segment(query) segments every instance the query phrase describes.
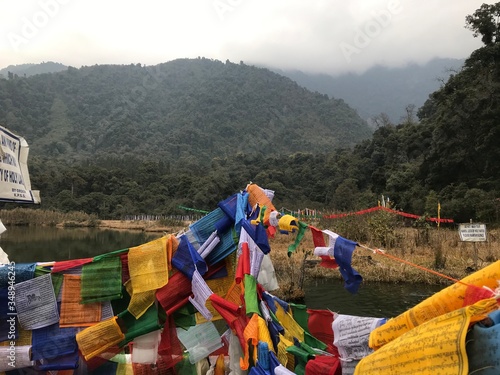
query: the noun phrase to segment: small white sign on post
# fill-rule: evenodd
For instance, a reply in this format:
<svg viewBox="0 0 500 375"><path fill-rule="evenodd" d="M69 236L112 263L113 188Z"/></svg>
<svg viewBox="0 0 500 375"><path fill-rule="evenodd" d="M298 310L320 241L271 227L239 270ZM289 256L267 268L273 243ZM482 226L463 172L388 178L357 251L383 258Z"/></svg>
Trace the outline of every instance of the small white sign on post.
<svg viewBox="0 0 500 375"><path fill-rule="evenodd" d="M466 223L464 224L459 224L459 233L461 241L474 242L482 242L486 241L486 224L474 223Z"/></svg>

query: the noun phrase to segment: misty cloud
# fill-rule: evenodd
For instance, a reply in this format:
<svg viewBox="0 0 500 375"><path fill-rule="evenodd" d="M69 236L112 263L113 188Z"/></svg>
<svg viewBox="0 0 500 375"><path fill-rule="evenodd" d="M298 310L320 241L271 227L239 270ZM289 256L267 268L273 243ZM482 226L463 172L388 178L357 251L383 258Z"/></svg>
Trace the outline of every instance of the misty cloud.
<svg viewBox="0 0 500 375"><path fill-rule="evenodd" d="M189 2L129 1L107 1L43 0L24 2L5 0L0 5L0 66L50 60L73 66L113 63L118 64L141 63L151 65L179 58L203 56L209 58L269 66L280 68L335 74L350 72L362 72L377 64L393 67L405 65L410 62L424 63L436 57L464 58L481 45L464 26L466 15L473 13L484 2L475 0L440 1L392 0L311 1L279 0L268 2L261 0L194 0ZM31 22L37 29L33 35L26 37L27 23ZM16 46L11 40L16 37L23 38Z"/></svg>

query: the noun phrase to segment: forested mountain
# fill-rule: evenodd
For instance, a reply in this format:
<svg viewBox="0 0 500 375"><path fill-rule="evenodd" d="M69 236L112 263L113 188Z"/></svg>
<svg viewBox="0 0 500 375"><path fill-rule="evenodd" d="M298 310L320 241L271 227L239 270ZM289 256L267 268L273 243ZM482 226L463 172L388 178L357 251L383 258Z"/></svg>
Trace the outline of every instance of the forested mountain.
<svg viewBox="0 0 500 375"><path fill-rule="evenodd" d="M465 61L462 69L450 77L418 110L418 121L410 116L395 126L389 122L377 128L371 137L367 125L342 101L308 91L289 79L265 69L204 59L179 60L153 67L131 66L97 66L0 81L0 123L26 138L31 147L29 163L32 187L41 191L42 209L75 210L97 214L101 219L122 217L131 214L163 214L180 213L179 205L211 211L220 200L242 189L251 181L276 192L274 204L279 208L310 208L325 211L348 211L373 207L383 194L390 197L394 208L417 214L435 216L439 201L442 215L458 222L479 221L498 224L500 218L500 33L499 4L484 5L467 19L466 26L485 43Z"/></svg>
<svg viewBox="0 0 500 375"><path fill-rule="evenodd" d="M90 158L114 159L132 156L148 160L182 163L206 163L216 156L229 156L238 152L267 155L306 151L325 152L337 147L350 147L371 135L371 131L365 122L344 101L308 91L289 79L263 68L199 58L195 59L181 59L150 67L139 64L126 66L102 65L69 69L63 72L0 81L0 122L13 131L23 135L29 141L33 156L42 155L72 161L83 161Z"/></svg>
<svg viewBox="0 0 500 375"><path fill-rule="evenodd" d="M299 71L290 71L274 70L277 72L290 78L310 90L326 94L334 98L341 98L358 112L361 117L368 121L384 112L393 123L399 123L406 114L405 109L409 104L417 108L421 107L431 93L439 89L442 84L447 81L450 75L458 72L464 63L464 59L454 59L436 58L424 64L412 63L402 67L392 68L380 66L373 67L360 74L349 73L335 76L324 74L310 74Z"/></svg>
<svg viewBox="0 0 500 375"><path fill-rule="evenodd" d="M63 71L67 70L68 67L60 63L52 62L44 62L37 64L30 64L10 65L0 70L0 78L14 78L15 76L20 77L27 77L38 74L51 73Z"/></svg>

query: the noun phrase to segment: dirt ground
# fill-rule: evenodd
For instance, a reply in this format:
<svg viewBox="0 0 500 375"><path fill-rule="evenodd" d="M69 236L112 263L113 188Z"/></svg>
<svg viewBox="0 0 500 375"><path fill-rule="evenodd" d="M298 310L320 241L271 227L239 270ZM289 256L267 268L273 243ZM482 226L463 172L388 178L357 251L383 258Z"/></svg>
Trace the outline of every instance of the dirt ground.
<svg viewBox="0 0 500 375"><path fill-rule="evenodd" d="M181 227L177 227L159 226L157 222L153 221L138 221L116 220L101 220L99 226L101 228L105 228L125 230L139 230L147 232L156 232L175 233L182 229Z"/></svg>

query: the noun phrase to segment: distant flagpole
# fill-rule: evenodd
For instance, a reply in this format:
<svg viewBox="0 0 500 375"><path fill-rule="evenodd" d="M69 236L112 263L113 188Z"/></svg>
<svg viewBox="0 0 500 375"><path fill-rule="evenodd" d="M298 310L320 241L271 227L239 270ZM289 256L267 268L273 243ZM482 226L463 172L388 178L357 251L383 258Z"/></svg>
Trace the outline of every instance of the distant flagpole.
<svg viewBox="0 0 500 375"><path fill-rule="evenodd" d="M440 212L441 208L440 203L438 200L437 213L437 226L439 230L440 222Z"/></svg>

